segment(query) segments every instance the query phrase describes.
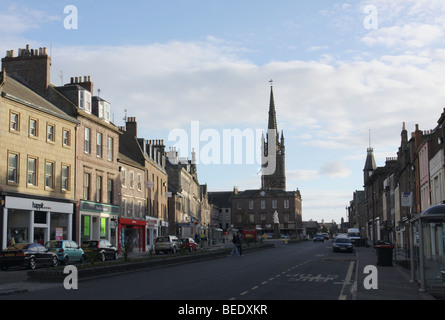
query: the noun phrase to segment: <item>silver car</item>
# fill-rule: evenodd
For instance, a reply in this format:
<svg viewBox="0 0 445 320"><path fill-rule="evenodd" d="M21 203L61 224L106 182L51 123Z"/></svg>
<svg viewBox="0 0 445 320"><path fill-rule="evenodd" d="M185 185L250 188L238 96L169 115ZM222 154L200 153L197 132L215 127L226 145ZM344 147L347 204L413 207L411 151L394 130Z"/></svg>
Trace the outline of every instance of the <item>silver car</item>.
<svg viewBox="0 0 445 320"><path fill-rule="evenodd" d="M163 252L170 252L175 253L181 248L182 244L180 240L175 236L171 235L167 235L165 236L160 236L156 238L155 245L155 253L158 254L162 251Z"/></svg>

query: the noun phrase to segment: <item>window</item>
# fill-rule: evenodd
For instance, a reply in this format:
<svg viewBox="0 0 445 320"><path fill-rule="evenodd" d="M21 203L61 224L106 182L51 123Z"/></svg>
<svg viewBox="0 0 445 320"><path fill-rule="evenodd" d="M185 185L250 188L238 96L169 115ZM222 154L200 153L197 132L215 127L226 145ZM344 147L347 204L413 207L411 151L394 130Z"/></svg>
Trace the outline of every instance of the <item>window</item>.
<svg viewBox="0 0 445 320"><path fill-rule="evenodd" d="M121 171L121 178L122 186L124 186L125 188L126 184L126 169L122 168Z"/></svg>
<svg viewBox="0 0 445 320"><path fill-rule="evenodd" d="M79 108L83 109L86 111L90 113L91 111L91 93L86 90L79 90Z"/></svg>
<svg viewBox="0 0 445 320"><path fill-rule="evenodd" d="M249 209L254 209L254 201L253 200L249 200Z"/></svg>
<svg viewBox="0 0 445 320"><path fill-rule="evenodd" d="M54 132L55 130L54 125L50 124L47 124L47 141L51 141L54 142L55 140Z"/></svg>
<svg viewBox="0 0 445 320"><path fill-rule="evenodd" d="M28 158L28 182L27 180L28 185L36 186L37 184L37 159L35 158L30 158L32 157Z"/></svg>
<svg viewBox="0 0 445 320"><path fill-rule="evenodd" d="M126 199L122 199L122 204L121 211L122 209L121 213L124 217L126 214Z"/></svg>
<svg viewBox="0 0 445 320"><path fill-rule="evenodd" d="M14 112L10 112L10 131L19 131L19 114Z"/></svg>
<svg viewBox="0 0 445 320"><path fill-rule="evenodd" d="M84 152L89 154L91 150L90 147L91 147L90 142L90 128L85 127L84 142Z"/></svg>
<svg viewBox="0 0 445 320"><path fill-rule="evenodd" d="M137 217L140 217L138 218L142 217L142 203L140 200L138 203L138 210Z"/></svg>
<svg viewBox="0 0 445 320"><path fill-rule="evenodd" d="M130 188L132 189L134 186L134 174L131 170L130 172Z"/></svg>
<svg viewBox="0 0 445 320"><path fill-rule="evenodd" d="M38 135L38 129L37 120L35 119L30 119L29 122L29 136L32 137L37 137Z"/></svg>
<svg viewBox="0 0 445 320"><path fill-rule="evenodd" d="M289 208L289 199L284 199L284 208L287 209Z"/></svg>
<svg viewBox="0 0 445 320"><path fill-rule="evenodd" d="M272 201L272 209L276 209L277 207L277 200L275 199L273 200Z"/></svg>
<svg viewBox="0 0 445 320"><path fill-rule="evenodd" d="M102 178L101 176L97 176L96 179L96 202L102 202Z"/></svg>
<svg viewBox="0 0 445 320"><path fill-rule="evenodd" d="M62 190L68 191L69 189L69 166L65 165L62 165L62 178L61 176L62 182Z"/></svg>
<svg viewBox="0 0 445 320"><path fill-rule="evenodd" d="M285 223L289 223L289 220L290 214L286 212L283 214L283 222Z"/></svg>
<svg viewBox="0 0 445 320"><path fill-rule="evenodd" d="M108 179L107 182L107 189L108 199L108 203L113 203L113 188L114 182L113 184L113 179Z"/></svg>
<svg viewBox="0 0 445 320"><path fill-rule="evenodd" d="M8 158L8 182L11 183L18 183L18 161L19 157L18 154L13 153L9 153Z"/></svg>
<svg viewBox="0 0 445 320"><path fill-rule="evenodd" d="M140 191L142 188L142 183L141 178L142 180L141 174L138 174L137 183L137 189Z"/></svg>
<svg viewBox="0 0 445 320"><path fill-rule="evenodd" d="M108 138L108 142L107 147L108 153L108 157L107 157L109 161L113 161L113 138L109 137Z"/></svg>
<svg viewBox="0 0 445 320"><path fill-rule="evenodd" d="M237 200L237 209L242 209L242 201L241 200Z"/></svg>
<svg viewBox="0 0 445 320"><path fill-rule="evenodd" d="M70 131L65 129L63 131L63 145L66 146L70 146Z"/></svg>
<svg viewBox="0 0 445 320"><path fill-rule="evenodd" d="M89 199L90 191L90 174L88 173L84 173L83 190L83 198L86 200L91 200Z"/></svg>
<svg viewBox="0 0 445 320"><path fill-rule="evenodd" d="M97 157L102 158L102 133L97 132L96 141L96 151Z"/></svg>
<svg viewBox="0 0 445 320"><path fill-rule="evenodd" d="M52 162L47 161L45 167L45 187L53 189L54 187L54 163Z"/></svg>
<svg viewBox="0 0 445 320"><path fill-rule="evenodd" d="M261 204L259 205L261 205L261 209L265 209L266 207L266 200L261 200Z"/></svg>

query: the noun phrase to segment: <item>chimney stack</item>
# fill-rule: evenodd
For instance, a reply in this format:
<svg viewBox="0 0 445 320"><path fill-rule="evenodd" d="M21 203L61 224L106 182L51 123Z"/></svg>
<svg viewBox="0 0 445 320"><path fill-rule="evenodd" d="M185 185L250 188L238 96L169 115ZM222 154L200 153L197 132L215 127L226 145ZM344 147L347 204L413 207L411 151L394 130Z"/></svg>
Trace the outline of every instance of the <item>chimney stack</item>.
<svg viewBox="0 0 445 320"><path fill-rule="evenodd" d="M18 48L18 56L14 58L14 50L7 51L6 56L2 60L2 65L8 75L20 81L42 95L46 95L47 89L50 83L50 72L51 60L47 53L46 48L34 49L30 49L30 45L26 45L26 49Z"/></svg>
<svg viewBox="0 0 445 320"><path fill-rule="evenodd" d="M92 95L93 93L93 84L91 80L91 76L85 76L84 75L83 80L81 76L77 77L71 77L70 79L70 83L68 84L76 84L84 88L90 92Z"/></svg>
<svg viewBox="0 0 445 320"><path fill-rule="evenodd" d="M126 126L126 132L131 135L135 137L137 137L137 126L136 117L127 117Z"/></svg>

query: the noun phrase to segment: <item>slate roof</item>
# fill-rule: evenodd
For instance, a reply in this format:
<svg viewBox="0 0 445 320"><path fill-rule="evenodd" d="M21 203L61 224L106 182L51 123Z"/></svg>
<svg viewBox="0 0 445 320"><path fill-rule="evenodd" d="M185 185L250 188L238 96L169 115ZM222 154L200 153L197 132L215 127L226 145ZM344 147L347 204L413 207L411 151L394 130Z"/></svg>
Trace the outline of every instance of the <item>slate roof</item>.
<svg viewBox="0 0 445 320"><path fill-rule="evenodd" d="M9 99L25 105L29 107L63 119L77 124L80 123L76 118L70 116L61 110L56 106L36 92L31 89L19 81L11 77L7 73L3 73L3 77L1 87L0 85L1 97Z"/></svg>

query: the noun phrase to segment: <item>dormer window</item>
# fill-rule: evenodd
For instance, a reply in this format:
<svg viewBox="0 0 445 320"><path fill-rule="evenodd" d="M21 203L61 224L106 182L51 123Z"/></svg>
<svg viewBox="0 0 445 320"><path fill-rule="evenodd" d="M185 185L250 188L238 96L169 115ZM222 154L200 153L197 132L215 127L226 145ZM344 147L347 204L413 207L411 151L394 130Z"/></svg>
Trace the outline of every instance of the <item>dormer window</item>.
<svg viewBox="0 0 445 320"><path fill-rule="evenodd" d="M89 113L91 113L91 93L86 90L80 90L78 91L79 97L79 108L80 108L88 112Z"/></svg>
<svg viewBox="0 0 445 320"><path fill-rule="evenodd" d="M95 95L92 99L93 103L92 108L92 113L102 120L107 121L105 122L110 122L110 113L111 115L110 107L110 103L103 99Z"/></svg>
<svg viewBox="0 0 445 320"><path fill-rule="evenodd" d="M102 100L98 102L98 116L99 118L108 122L110 121L110 104L107 102Z"/></svg>

